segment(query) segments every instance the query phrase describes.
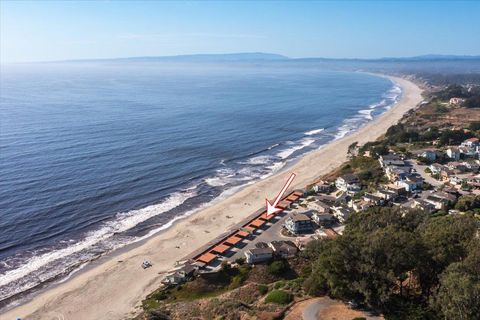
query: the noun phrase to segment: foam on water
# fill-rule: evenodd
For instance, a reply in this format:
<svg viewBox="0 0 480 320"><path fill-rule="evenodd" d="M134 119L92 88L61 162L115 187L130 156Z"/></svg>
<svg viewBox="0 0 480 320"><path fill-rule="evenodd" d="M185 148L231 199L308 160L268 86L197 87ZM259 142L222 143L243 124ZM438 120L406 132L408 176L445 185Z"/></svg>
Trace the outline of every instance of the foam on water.
<svg viewBox="0 0 480 320"><path fill-rule="evenodd" d="M309 136L318 134L324 131L325 129L323 128L319 128L321 129L316 129L305 132L304 135L305 135Z"/></svg>
<svg viewBox="0 0 480 320"><path fill-rule="evenodd" d="M299 144L297 144L293 145L292 147L277 153L277 156L281 158L282 159L286 159L290 156L295 152L304 148L310 145L315 142L315 139L309 138L303 138Z"/></svg>
<svg viewBox="0 0 480 320"><path fill-rule="evenodd" d="M145 221L153 217L166 212L180 205L190 198L196 195L195 190L180 192L174 193L158 204L153 205L140 209L127 212L118 213L116 219L106 222L99 229L88 232L82 240L69 244L62 248L50 251L42 254L32 253L31 257L24 261L17 268L9 270L2 274L0 278L0 301L19 292L24 291L35 286L40 282L48 279L63 271L55 268L49 268L50 270L43 274L42 279L37 276L15 290L6 290L3 287L13 283L41 269L58 260L62 260L61 266L67 269L78 263L77 259L68 263L68 257L80 252L91 248L103 241L106 241L114 235L118 233L124 232ZM122 244L116 244L115 248Z"/></svg>

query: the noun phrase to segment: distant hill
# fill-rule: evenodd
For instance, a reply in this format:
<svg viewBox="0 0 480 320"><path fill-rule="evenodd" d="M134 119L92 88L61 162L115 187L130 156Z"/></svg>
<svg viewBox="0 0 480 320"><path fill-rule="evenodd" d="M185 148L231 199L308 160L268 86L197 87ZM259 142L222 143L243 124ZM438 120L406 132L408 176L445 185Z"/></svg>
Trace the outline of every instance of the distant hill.
<svg viewBox="0 0 480 320"><path fill-rule="evenodd" d="M151 62L156 62L154 61L163 62L167 61L176 62L238 62L261 61L271 61L288 60L289 58L283 55L268 53L254 52L252 53L240 53L218 54L199 54L187 55L165 56L155 56L133 57L122 58L104 59L87 59L63 61L66 62L77 62L100 61L108 61Z"/></svg>
<svg viewBox="0 0 480 320"><path fill-rule="evenodd" d="M431 62L438 61L465 61L480 60L480 55L473 56L461 55L444 55L432 54L409 57L389 57L368 59L360 58L325 58L321 57L293 58L278 54L257 52L248 52L244 53L212 54L197 54L187 55L165 56L154 56L132 57L119 58L97 59L82 59L62 61L53 61L56 62L187 62L208 62L212 63L217 62L281 62L285 61L296 62L416 62L427 61Z"/></svg>

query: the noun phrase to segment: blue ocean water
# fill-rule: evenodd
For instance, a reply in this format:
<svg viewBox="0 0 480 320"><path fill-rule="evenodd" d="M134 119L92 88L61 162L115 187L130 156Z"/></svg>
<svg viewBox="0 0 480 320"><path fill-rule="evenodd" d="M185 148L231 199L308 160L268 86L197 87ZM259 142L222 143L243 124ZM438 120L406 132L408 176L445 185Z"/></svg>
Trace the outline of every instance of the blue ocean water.
<svg viewBox="0 0 480 320"><path fill-rule="evenodd" d="M233 192L240 187L271 175L304 153L309 152L360 127L391 106L402 92L387 79L360 73L330 72L313 69L285 67L185 66L127 63L122 65L93 63L22 65L2 67L0 87L0 246L0 301L8 301L22 293L66 276L92 259L168 227L177 218L191 214L214 199Z"/></svg>

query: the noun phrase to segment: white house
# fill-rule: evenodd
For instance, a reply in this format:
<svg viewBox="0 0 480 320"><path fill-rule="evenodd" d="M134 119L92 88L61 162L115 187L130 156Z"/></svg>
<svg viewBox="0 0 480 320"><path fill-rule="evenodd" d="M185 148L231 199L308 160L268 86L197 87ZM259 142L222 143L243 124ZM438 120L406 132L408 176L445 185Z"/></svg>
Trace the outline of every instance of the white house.
<svg viewBox="0 0 480 320"><path fill-rule="evenodd" d="M340 190L346 192L352 193L357 192L361 190L361 186L359 178L355 175L351 174L347 174L337 178L335 182L336 187Z"/></svg>
<svg viewBox="0 0 480 320"><path fill-rule="evenodd" d="M333 215L342 223L346 221L351 214L353 212L349 209L344 207L333 207Z"/></svg>
<svg viewBox="0 0 480 320"><path fill-rule="evenodd" d="M432 173L433 174L440 174L440 173L444 168L444 166L440 164L436 163L435 163L433 164L432 164L428 167Z"/></svg>
<svg viewBox="0 0 480 320"><path fill-rule="evenodd" d="M451 147L446 150L446 153L449 158L454 160L457 161L460 159L461 153L459 149L460 148L455 147Z"/></svg>
<svg viewBox="0 0 480 320"><path fill-rule="evenodd" d="M315 212L312 217L312 220L318 225L324 227L328 227L335 223L335 218L333 214L328 214Z"/></svg>
<svg viewBox="0 0 480 320"><path fill-rule="evenodd" d="M379 161L382 167L391 166L405 166L405 161L401 159L401 158L399 155L395 154L386 154L388 155L383 155L379 157Z"/></svg>
<svg viewBox="0 0 480 320"><path fill-rule="evenodd" d="M250 264L258 263L267 261L273 258L273 252L272 248L268 247L266 248L252 248L246 251L244 254L246 258L246 262Z"/></svg>
<svg viewBox="0 0 480 320"><path fill-rule="evenodd" d="M297 254L298 250L298 249L295 244L291 241L273 241L268 244L271 249L273 250L274 254L280 257L285 258L289 258L293 257Z"/></svg>
<svg viewBox="0 0 480 320"><path fill-rule="evenodd" d="M311 219L306 215L304 214L299 213L295 214L292 214L288 217L287 218L285 222L285 226L287 230L294 234L308 233L312 231L313 228Z"/></svg>
<svg viewBox="0 0 480 320"><path fill-rule="evenodd" d="M474 137L466 140L461 143L461 146L464 147L471 148L475 148L479 146L480 146L480 141L479 139Z"/></svg>

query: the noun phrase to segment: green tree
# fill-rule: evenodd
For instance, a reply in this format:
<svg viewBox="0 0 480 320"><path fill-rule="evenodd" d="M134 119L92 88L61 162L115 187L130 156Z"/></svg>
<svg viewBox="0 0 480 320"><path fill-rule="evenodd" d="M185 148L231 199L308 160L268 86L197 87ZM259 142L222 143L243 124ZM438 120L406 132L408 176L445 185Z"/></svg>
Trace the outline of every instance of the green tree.
<svg viewBox="0 0 480 320"><path fill-rule="evenodd" d="M451 264L440 277L440 285L438 290L433 298L431 303L435 309L447 319L473 320L478 318L480 314L480 247L477 243L472 251L466 259L462 262Z"/></svg>

